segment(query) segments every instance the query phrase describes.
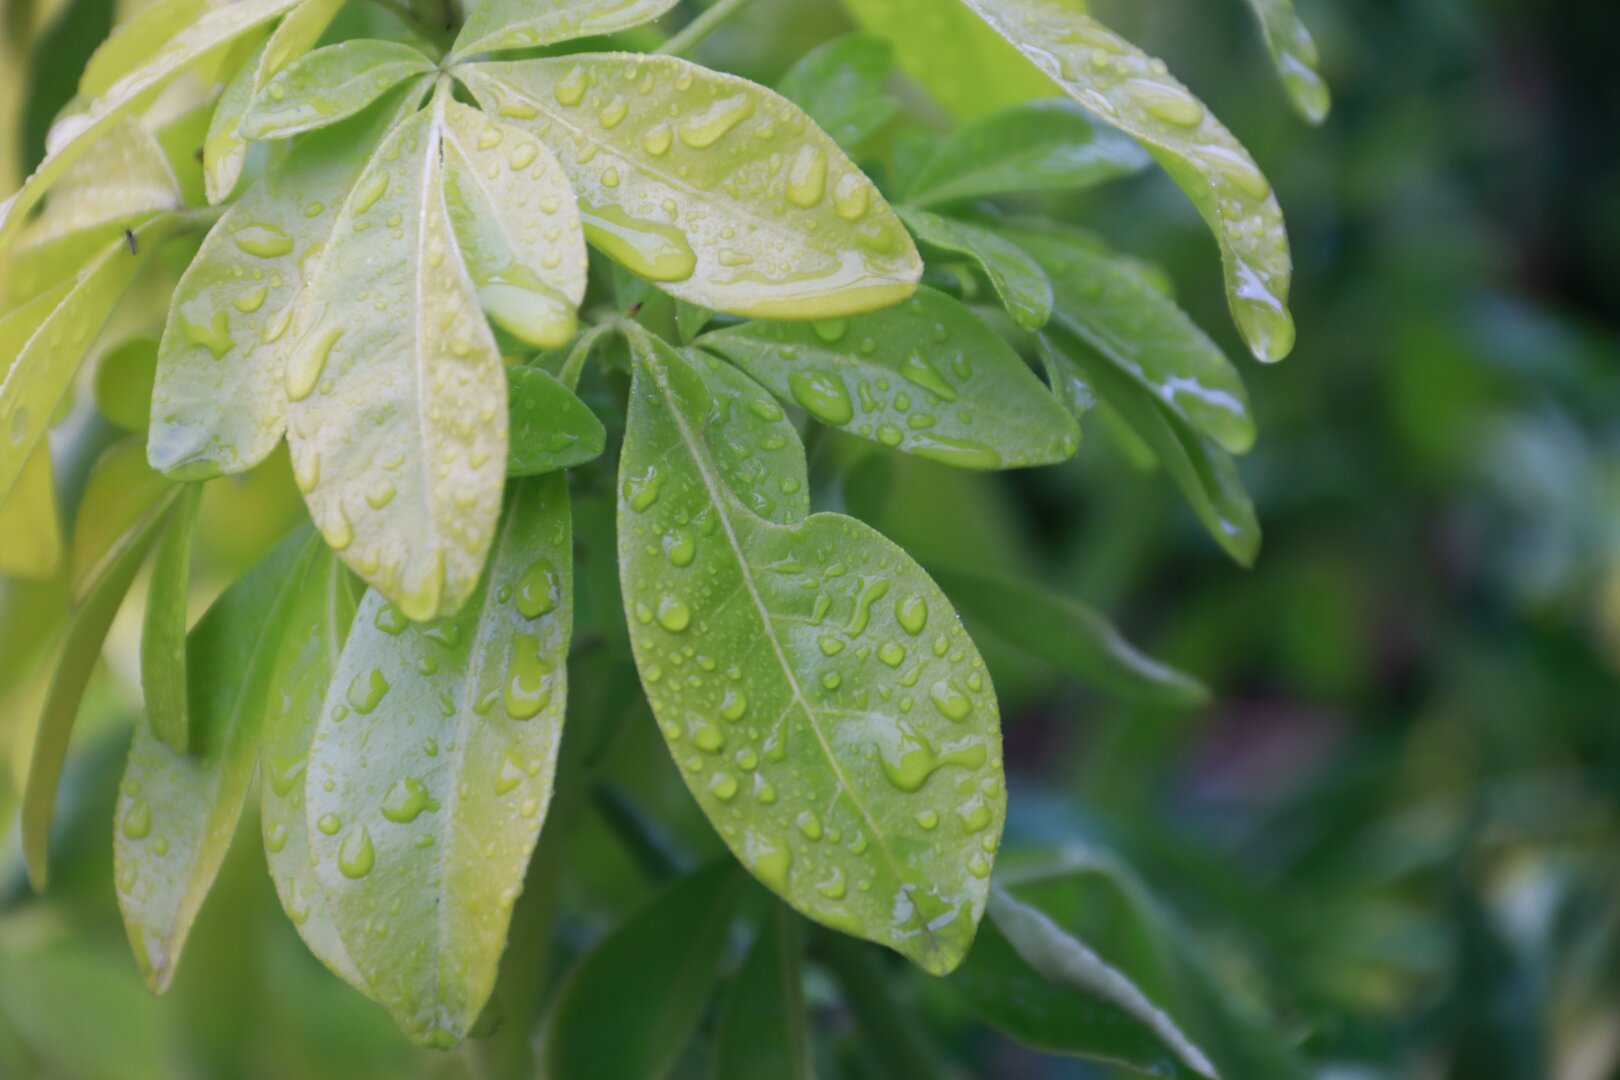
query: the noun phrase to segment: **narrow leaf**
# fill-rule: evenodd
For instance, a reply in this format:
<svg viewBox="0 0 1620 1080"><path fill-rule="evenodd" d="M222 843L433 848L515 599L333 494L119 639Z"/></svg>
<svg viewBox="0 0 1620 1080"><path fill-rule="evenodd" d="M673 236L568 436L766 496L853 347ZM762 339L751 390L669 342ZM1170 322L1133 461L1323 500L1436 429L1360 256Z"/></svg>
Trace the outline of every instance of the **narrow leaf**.
<svg viewBox="0 0 1620 1080"><path fill-rule="evenodd" d="M1078 427L1008 344L963 304L925 286L907 303L877 313L829 323L747 323L705 335L699 343L737 364L785 401L795 402L821 422L900 450L961 468L990 469L1048 464L1072 457L1079 444Z"/></svg>
<svg viewBox="0 0 1620 1080"><path fill-rule="evenodd" d="M109 447L96 461L79 504L72 533L71 568L72 599L76 604L82 601L133 540L137 525L149 516L155 504L174 493L174 486L150 469L145 462L138 437L127 437Z"/></svg>
<svg viewBox="0 0 1620 1080"><path fill-rule="evenodd" d="M585 37L609 34L649 22L675 6L677 0L508 0L483 0L474 5L453 47L449 60L455 62L476 54L542 46Z"/></svg>
<svg viewBox="0 0 1620 1080"><path fill-rule="evenodd" d="M966 953L983 904L1005 805L997 706L983 663L942 593L904 552L858 521L824 513L784 525L757 516L732 493L704 439L714 400L694 365L662 343L638 333L632 340L635 371L621 472L619 547L623 591L637 665L658 722L692 793L733 852L756 876L809 918L894 948L937 975L952 970Z"/></svg>
<svg viewBox="0 0 1620 1080"><path fill-rule="evenodd" d="M912 180L907 192L908 203L924 207L983 198L1080 189L1142 170L1152 161L1128 135L1097 126L1077 104L1061 99L1045 99L1016 105L960 127L944 139Z"/></svg>
<svg viewBox="0 0 1620 1080"><path fill-rule="evenodd" d="M808 116L841 146L850 151L881 128L900 111L899 99L883 91L893 65L892 47L878 37L862 34L850 34L824 43L803 56L783 78L777 88L782 95L802 107Z"/></svg>
<svg viewBox="0 0 1620 1080"><path fill-rule="evenodd" d="M803 991L803 924L786 906L776 905L729 989L722 1004L715 1041L713 1080L810 1080L814 1075Z"/></svg>
<svg viewBox="0 0 1620 1080"><path fill-rule="evenodd" d="M913 207L900 207L898 212L917 238L926 245L968 256L980 266L1007 310L1017 322L1029 329L1040 329L1051 318L1053 303L1053 286L1041 266L1019 247L987 228L947 218Z"/></svg>
<svg viewBox="0 0 1620 1080"><path fill-rule="evenodd" d="M272 664L288 626L292 588L319 544L302 530L282 542L268 556L221 595L186 639L188 696L194 736L192 753L179 752L162 741L150 726L138 724L120 790L114 837L115 878L125 927L137 961L150 988L161 994L172 980L189 932L230 844L250 785L264 714L273 695Z"/></svg>
<svg viewBox="0 0 1620 1080"><path fill-rule="evenodd" d="M183 754L188 750L190 739L186 667L187 603L189 595L191 557L196 519L201 502L201 486L189 485L180 492L175 510L170 514L157 552L149 585L141 641L141 681L147 722L156 737L175 752Z"/></svg>
<svg viewBox="0 0 1620 1080"><path fill-rule="evenodd" d="M433 65L417 50L405 44L371 39L359 39L328 46L293 60L287 67L269 77L255 94L240 122L239 133L248 140L280 139L330 125L359 113L401 82L434 71Z"/></svg>
<svg viewBox="0 0 1620 1080"><path fill-rule="evenodd" d="M506 369L511 417L508 452L507 475L511 477L531 476L568 469L595 459L605 449L606 433L600 420L573 392L548 372L536 367L512 366Z"/></svg>
<svg viewBox="0 0 1620 1080"><path fill-rule="evenodd" d="M724 958L729 926L745 881L728 861L708 866L675 882L616 928L577 965L560 990L543 1035L538 1075L598 1080L635 1077L639 1080L659 1080L668 1075L703 1011Z"/></svg>
<svg viewBox="0 0 1620 1080"><path fill-rule="evenodd" d="M829 318L882 308L911 294L922 268L911 239L873 184L798 107L763 87L671 57L609 54L469 65L456 72L485 109L544 136L573 185L589 241L617 261L676 297L717 310L758 317Z"/></svg>
<svg viewBox="0 0 1620 1080"><path fill-rule="evenodd" d="M445 202L481 307L499 327L537 348L560 348L577 333L577 311L586 291L588 262L584 234L573 193L554 155L533 135L453 102L446 109L444 153Z"/></svg>
<svg viewBox="0 0 1620 1080"><path fill-rule="evenodd" d="M1272 189L1246 150L1185 86L1164 72L1163 65L1064 0L960 0L1026 56L1032 64L1094 115L1140 141L1184 190L1212 230L1222 250L1229 304L1238 326L1257 358L1273 362L1286 356L1294 343L1294 328L1287 307L1292 267L1282 216Z"/></svg>
<svg viewBox="0 0 1620 1080"><path fill-rule="evenodd" d="M1293 0L1249 0L1260 23L1270 52L1294 107L1311 124L1321 124L1331 109L1331 92L1318 71L1319 54L1311 34L1295 12Z"/></svg>
<svg viewBox="0 0 1620 1080"><path fill-rule="evenodd" d="M9 496L0 505L0 535L6 539L0 546L0 573L28 578L48 578L56 572L62 560L62 539L54 486L54 477L48 443L37 447L25 465Z"/></svg>
<svg viewBox="0 0 1620 1080"><path fill-rule="evenodd" d="M412 103L410 93L379 105L356 120L300 139L284 160L250 188L213 227L175 290L161 344L148 449L153 467L176 479L199 480L225 473L241 473L262 461L283 437L287 406L282 375L298 337L290 330L294 307L305 290L314 256L328 247L338 227L341 209L403 107Z"/></svg>
<svg viewBox="0 0 1620 1080"><path fill-rule="evenodd" d="M79 96L89 99L101 96L127 75L141 67L149 57L195 21L207 6L207 0L156 0L116 27L94 52L87 63L79 81Z"/></svg>
<svg viewBox="0 0 1620 1080"><path fill-rule="evenodd" d="M477 1020L493 987L511 913L550 798L566 698L566 658L572 622L572 543L566 484L560 474L514 484L484 582L459 616L430 625L415 625L375 590L363 600L331 684L311 747L306 789L310 853L330 914L350 958L405 1032L424 1046L449 1047L464 1038Z"/></svg>

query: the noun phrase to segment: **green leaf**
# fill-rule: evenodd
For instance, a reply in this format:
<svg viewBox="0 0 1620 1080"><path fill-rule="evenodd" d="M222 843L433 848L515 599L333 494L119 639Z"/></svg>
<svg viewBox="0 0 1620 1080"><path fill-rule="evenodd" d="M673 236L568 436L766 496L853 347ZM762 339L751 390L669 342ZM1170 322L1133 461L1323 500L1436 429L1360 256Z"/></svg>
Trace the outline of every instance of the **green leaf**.
<svg viewBox="0 0 1620 1080"><path fill-rule="evenodd" d="M95 585L133 541L139 524L149 517L155 504L175 491L175 487L148 467L138 437L128 437L113 444L96 460L76 512L72 537L71 594L75 603L83 602Z"/></svg>
<svg viewBox="0 0 1620 1080"><path fill-rule="evenodd" d="M113 845L119 904L133 952L150 989L160 994L169 987L195 918L214 881L232 839L249 788L264 716L275 691L270 681L272 663L287 631L291 589L319 544L302 530L285 540L217 599L186 640L187 695L194 739L190 753L174 750L148 725L137 725L119 794Z"/></svg>
<svg viewBox="0 0 1620 1080"><path fill-rule="evenodd" d="M819 421L906 452L961 468L988 469L1048 464L1072 457L1079 445L1078 427L1007 343L960 302L925 287L906 303L875 314L828 323L747 323L705 335L698 343L737 364L786 401L796 402Z"/></svg>
<svg viewBox="0 0 1620 1080"><path fill-rule="evenodd" d="M1254 509L1230 456L1167 409L1163 401L1074 338L1043 331L1039 338L1039 350L1054 385L1065 387L1064 397L1077 401L1100 398L1114 408L1131 430L1146 442L1184 494L1201 522L1225 551L1241 565L1251 566L1259 551L1261 536Z"/></svg>
<svg viewBox="0 0 1620 1080"><path fill-rule="evenodd" d="M508 477L524 477L559 471L580 465L599 457L605 448L606 432L601 422L576 394L548 372L536 367L510 366L506 370L511 417L508 451L507 473Z"/></svg>
<svg viewBox="0 0 1620 1080"><path fill-rule="evenodd" d="M951 984L982 1017L1020 1042L1045 1052L1071 1054L1118 1065L1149 1075L1179 1078L1204 1077L1213 1079L1217 1074L1206 1056L1139 987L1041 911L998 888L991 895L988 920L967 963L952 977Z"/></svg>
<svg viewBox="0 0 1620 1080"><path fill-rule="evenodd" d="M1016 105L965 125L944 138L913 178L907 190L906 202L920 207L999 196L1019 196L1037 192L1074 190L1140 171L1152 160L1130 137L1108 129L1101 129L1074 103L1061 99L1047 99Z"/></svg>
<svg viewBox="0 0 1620 1080"><path fill-rule="evenodd" d="M0 535L6 539L0 546L0 574L31 578L47 578L53 575L61 564L62 542L54 485L54 476L48 444L40 444L25 464L10 494L0 505Z"/></svg>
<svg viewBox="0 0 1620 1080"><path fill-rule="evenodd" d="M175 37L198 18L207 6L207 0L156 0L115 28L106 40L92 54L79 80L79 96L90 100L103 95L124 77L140 68L151 54Z"/></svg>
<svg viewBox="0 0 1620 1080"><path fill-rule="evenodd" d="M1029 68L1016 51L958 3L938 0L844 0L844 8L859 26L891 43L900 67L959 120L971 120L1021 102L1050 95L1050 83Z"/></svg>
<svg viewBox="0 0 1620 1080"><path fill-rule="evenodd" d="M810 1080L814 1075L803 991L802 922L785 907L776 904L722 1002L715 1042L712 1080Z"/></svg>
<svg viewBox="0 0 1620 1080"><path fill-rule="evenodd" d="M579 962L560 990L543 1034L538 1075L584 1080L659 1080L670 1072L703 1011L724 959L729 927L745 881L728 860L711 865L676 881L617 927Z"/></svg>
<svg viewBox="0 0 1620 1080"><path fill-rule="evenodd" d="M328 46L298 58L264 82L263 88L256 92L240 122L239 134L247 140L282 139L332 124L359 113L401 82L436 70L423 54L406 44L362 38Z"/></svg>
<svg viewBox="0 0 1620 1080"><path fill-rule="evenodd" d="M149 456L154 467L175 479L200 480L224 473L241 473L262 461L283 437L288 409L282 376L299 338L290 330L296 304L307 289L314 256L328 248L338 228L341 208L402 110L414 104L409 91L350 122L300 139L285 159L250 188L213 227L174 292L162 341L152 402Z"/></svg>
<svg viewBox="0 0 1620 1080"><path fill-rule="evenodd" d="M683 344L689 343L701 333L714 316L714 312L707 308L678 299L674 303L678 336Z"/></svg>
<svg viewBox="0 0 1620 1080"><path fill-rule="evenodd" d="M479 53L528 48L592 36L609 34L649 22L675 6L678 0L541 0L482 0L473 6L448 58L453 63Z"/></svg>
<svg viewBox="0 0 1620 1080"><path fill-rule="evenodd" d="M1253 446L1255 429L1243 380L1226 356L1178 306L1141 275L1133 261L1117 257L1088 234L1045 222L1025 228L1005 228L1002 234L1027 252L1044 268L1056 291L1056 318L1063 328L1081 339L1155 397L1167 410L1233 454L1242 454Z"/></svg>
<svg viewBox="0 0 1620 1080"><path fill-rule="evenodd" d="M331 685L311 748L305 788L310 853L335 926L352 961L407 1034L420 1044L448 1048L469 1034L492 990L511 913L550 798L566 698L566 658L572 622L572 542L566 483L556 474L514 485L484 581L461 615L430 625L414 624L375 590L363 599Z"/></svg>
<svg viewBox="0 0 1620 1080"><path fill-rule="evenodd" d="M447 107L444 141L444 197L469 276L476 289L480 306L497 325L522 341L541 349L565 346L577 333L577 311L586 291L588 263L584 234L573 193L552 152L532 135L454 102Z"/></svg>
<svg viewBox="0 0 1620 1080"><path fill-rule="evenodd" d="M1007 310L1021 326L1038 330L1051 318L1053 303L1053 287L1042 268L1019 247L986 228L939 216L922 209L902 206L898 210L902 219L923 244L970 257L980 266Z"/></svg>
<svg viewBox="0 0 1620 1080"><path fill-rule="evenodd" d="M989 630L995 637L1044 662L1130 700L1184 707L1207 703L1210 693L1199 681L1138 651L1102 614L1077 601L1000 574L930 565L930 573L960 608L971 625Z"/></svg>
<svg viewBox="0 0 1620 1080"><path fill-rule="evenodd" d="M1049 78L1094 115L1142 143L1186 193L1213 232L1222 250L1229 304L1238 327L1258 359L1275 362L1288 354L1294 342L1294 326L1287 307L1292 267L1282 216L1272 189L1248 153L1207 108L1155 60L1064 0L962 0Z"/></svg>
<svg viewBox="0 0 1620 1080"><path fill-rule="evenodd" d="M798 105L841 146L850 151L890 121L900 110L899 99L883 91L893 65L893 51L881 38L863 34L850 34L824 43L803 56L782 79L777 88L782 95Z"/></svg>
<svg viewBox="0 0 1620 1080"><path fill-rule="evenodd" d="M1261 25L1268 47L1294 107L1311 124L1321 124L1331 110L1331 94L1318 69L1320 59L1316 45L1309 31L1295 12L1293 0L1249 0Z"/></svg>
<svg viewBox="0 0 1620 1080"><path fill-rule="evenodd" d="M619 545L622 584L635 657L650 703L690 790L732 851L762 881L812 920L888 945L937 975L956 967L972 941L1005 811L997 705L981 659L942 592L904 552L858 521L825 513L784 525L758 517L732 493L704 439L714 399L693 365L666 345L635 330L632 342L635 370L621 470Z"/></svg>
<svg viewBox="0 0 1620 1080"><path fill-rule="evenodd" d="M191 736L187 694L186 639L191 557L196 520L201 502L201 485L190 485L181 490L175 510L170 515L157 552L149 585L141 641L141 683L147 719L153 734L176 753L184 754L188 749Z"/></svg>
<svg viewBox="0 0 1620 1080"><path fill-rule="evenodd" d="M143 432L148 427L152 390L155 382L158 342L152 338L135 338L102 355L97 364L94 377L93 394L97 407L108 420L128 431Z"/></svg>
<svg viewBox="0 0 1620 1080"><path fill-rule="evenodd" d="M331 970L364 993L368 987L343 945L317 880L308 845L304 782L310 748L325 697L356 612L357 598L349 573L324 544L317 544L302 565L301 576L289 584L285 631L273 661L268 685L274 689L268 702L260 744L259 791L264 852L281 905L314 955Z"/></svg>
<svg viewBox="0 0 1620 1080"><path fill-rule="evenodd" d="M799 433L770 392L735 367L699 349L683 349L679 353L702 377L712 401L703 431L704 442L718 472L738 499L757 515L780 524L793 524L810 514L810 489L807 458Z"/></svg>
<svg viewBox="0 0 1620 1080"><path fill-rule="evenodd" d="M599 249L679 299L739 315L788 318L832 318L882 308L911 294L922 268L911 239L872 183L798 107L763 87L668 56L608 54L468 65L455 70L487 112L499 115L546 138L574 187L587 236Z"/></svg>
<svg viewBox="0 0 1620 1080"><path fill-rule="evenodd" d="M106 558L98 561L76 591L78 600L56 661L36 731L21 813L23 852L29 878L36 891L44 889L48 878L48 841L56 791L79 707L109 629L140 566L158 534L169 500L166 492L157 496L112 544ZM104 468L107 463L138 462L139 444L133 440L112 446L92 473L77 521L96 521L97 508L107 504L106 487L122 487L126 477L122 467Z"/></svg>
<svg viewBox="0 0 1620 1080"><path fill-rule="evenodd" d="M296 307L293 331L299 343L287 362L288 436L295 475L317 527L354 572L398 605L410 619L421 621L458 612L477 584L499 515L508 444L508 410L502 360L459 255L441 183L444 97L402 123L389 134L338 213L332 236L310 273L309 304Z"/></svg>
<svg viewBox="0 0 1620 1080"><path fill-rule="evenodd" d="M0 250L4 249L29 212L69 166L124 116L147 106L174 77L226 44L286 12L297 0L240 0L207 9L156 50L143 43L144 64L119 78L82 110L57 122L47 139L47 156L15 195L0 205Z"/></svg>
<svg viewBox="0 0 1620 1080"><path fill-rule="evenodd" d="M0 357L11 360L0 382L0 441L0 502L8 497L33 450L42 443L57 409L69 389L88 350L143 260L171 231L174 219L164 216L139 227L132 233L141 254L132 254L122 237L110 245L73 280L52 289L0 320Z"/></svg>

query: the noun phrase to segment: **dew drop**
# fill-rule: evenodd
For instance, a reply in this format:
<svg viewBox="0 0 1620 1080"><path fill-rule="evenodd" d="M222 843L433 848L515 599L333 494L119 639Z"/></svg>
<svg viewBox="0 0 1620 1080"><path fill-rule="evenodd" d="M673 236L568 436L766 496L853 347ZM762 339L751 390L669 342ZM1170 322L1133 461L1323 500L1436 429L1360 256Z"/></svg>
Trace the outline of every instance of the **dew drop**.
<svg viewBox="0 0 1620 1080"><path fill-rule="evenodd" d="M919 635L926 625L928 612L925 600L918 595L911 595L900 601L896 606L896 619L908 635L915 636Z"/></svg>
<svg viewBox="0 0 1620 1080"><path fill-rule="evenodd" d="M149 803L143 798L138 798L131 803L123 815L121 828L124 836L132 840L144 839L150 832L152 814Z"/></svg>

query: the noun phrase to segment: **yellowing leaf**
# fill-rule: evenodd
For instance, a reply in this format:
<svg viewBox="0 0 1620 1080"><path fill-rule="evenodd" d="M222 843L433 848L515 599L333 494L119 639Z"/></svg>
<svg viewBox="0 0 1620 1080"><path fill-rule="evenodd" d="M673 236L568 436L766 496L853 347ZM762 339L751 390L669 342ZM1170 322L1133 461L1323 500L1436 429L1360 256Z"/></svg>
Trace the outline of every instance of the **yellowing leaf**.
<svg viewBox="0 0 1620 1080"><path fill-rule="evenodd" d="M577 38L608 34L649 22L675 6L678 0L480 0L474 5L453 47L450 60L454 62L478 53L543 46Z"/></svg>
<svg viewBox="0 0 1620 1080"><path fill-rule="evenodd" d="M1292 348L1295 331L1287 306L1292 267L1282 216L1272 189L1246 150L1206 107L1155 60L1065 0L960 0L1025 55L1034 66L1098 118L1139 140L1184 190L1215 235L1222 252L1228 299L1235 321L1257 358L1268 361L1281 360Z"/></svg>
<svg viewBox="0 0 1620 1080"><path fill-rule="evenodd" d="M832 318L881 308L911 295L922 268L911 239L872 183L799 108L766 88L671 57L600 54L463 66L456 71L486 111L540 134L557 155L577 194L588 239L599 249L677 298L720 311L759 317Z"/></svg>
<svg viewBox="0 0 1620 1080"><path fill-rule="evenodd" d="M285 364L283 388L289 402L288 435L295 474L317 526L348 566L417 621L456 613L476 587L499 515L508 444L508 414L503 363L462 264L441 185L444 98L394 128L343 204L329 242L311 270L307 304L298 306L293 329L298 343Z"/></svg>

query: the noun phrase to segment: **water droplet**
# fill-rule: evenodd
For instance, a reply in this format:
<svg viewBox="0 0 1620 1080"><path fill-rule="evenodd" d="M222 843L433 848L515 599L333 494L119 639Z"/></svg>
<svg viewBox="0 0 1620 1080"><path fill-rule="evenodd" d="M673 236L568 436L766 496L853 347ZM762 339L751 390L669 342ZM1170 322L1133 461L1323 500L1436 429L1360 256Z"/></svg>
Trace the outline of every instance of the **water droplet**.
<svg viewBox="0 0 1620 1080"><path fill-rule="evenodd" d="M661 123L649 128L643 135L643 148L649 154L656 157L667 153L673 142L673 131L668 124Z"/></svg>
<svg viewBox="0 0 1620 1080"><path fill-rule="evenodd" d="M493 782L493 789L496 795L505 795L518 787L527 775L522 762L514 750L508 749L504 754L499 768Z"/></svg>
<svg viewBox="0 0 1620 1080"><path fill-rule="evenodd" d="M277 823L266 833L265 842L267 850L272 853L278 853L284 849L289 835L288 829L285 824Z"/></svg>
<svg viewBox="0 0 1620 1080"><path fill-rule="evenodd" d="M503 694L505 706L509 715L515 720L527 720L538 714L551 700L549 677L554 671L553 665L540 656L540 640L533 635L519 634L514 637Z"/></svg>
<svg viewBox="0 0 1620 1080"><path fill-rule="evenodd" d="M827 174L827 157L819 147L807 144L802 146L794 158L789 170L787 185L787 197L793 204L802 208L811 208L824 198Z"/></svg>
<svg viewBox="0 0 1620 1080"><path fill-rule="evenodd" d="M317 829L324 834L329 836L334 835L341 829L341 820L337 815L329 813L320 817L316 823Z"/></svg>
<svg viewBox="0 0 1620 1080"><path fill-rule="evenodd" d="M390 684L379 667L367 673L357 673L351 681L345 696L349 706L362 715L371 713L383 699L390 689Z"/></svg>
<svg viewBox="0 0 1620 1080"><path fill-rule="evenodd" d="M969 698L949 681L941 679L930 688L930 698L939 712L949 720L960 722L968 716L973 708Z"/></svg>
<svg viewBox="0 0 1620 1080"><path fill-rule="evenodd" d="M754 113L756 105L753 97L747 93L740 93L715 101L705 110L682 123L679 133L683 143L695 149L706 149Z"/></svg>
<svg viewBox="0 0 1620 1080"><path fill-rule="evenodd" d="M926 810L916 814L915 819L920 827L926 830L932 830L938 825L939 819L938 813L932 810Z"/></svg>
<svg viewBox="0 0 1620 1080"><path fill-rule="evenodd" d="M353 197L353 208L356 214L364 214L381 199L386 192L390 182L390 175L385 171L377 170L355 190Z"/></svg>
<svg viewBox="0 0 1620 1080"><path fill-rule="evenodd" d="M903 362L900 370L903 377L914 384L932 393L945 402L955 402L958 398L957 392L928 360L920 349L914 349Z"/></svg>
<svg viewBox="0 0 1620 1080"><path fill-rule="evenodd" d="M735 777L727 773L722 772L712 775L708 785L708 790L722 801L730 801L736 794L739 787L738 782Z"/></svg>
<svg viewBox="0 0 1620 1080"><path fill-rule="evenodd" d="M282 256L292 251L294 247L294 240L276 226L265 224L256 224L243 227L233 234L233 239L237 247L245 253L262 258L270 258Z"/></svg>
<svg viewBox="0 0 1620 1080"><path fill-rule="evenodd" d="M657 611L657 619L660 625L670 632L678 633L683 631L689 626L691 618L689 608L677 597L667 594L660 599Z"/></svg>
<svg viewBox="0 0 1620 1080"><path fill-rule="evenodd" d="M124 813L121 827L124 837L133 840L142 839L148 835L151 827L151 811L149 803L143 798L138 798L131 803Z"/></svg>
<svg viewBox="0 0 1620 1080"><path fill-rule="evenodd" d="M516 608L526 619L534 619L548 614L557 609L561 594L560 576L554 564L548 559L542 558L531 565L524 573L518 582L516 594Z"/></svg>
<svg viewBox="0 0 1620 1080"><path fill-rule="evenodd" d="M896 618L905 632L912 636L917 636L925 628L928 613L926 602L921 596L911 595L900 601L896 606Z"/></svg>
<svg viewBox="0 0 1620 1080"><path fill-rule="evenodd" d="M767 886L780 892L787 891L792 860L791 851L771 838L755 830L751 830L745 835L742 845L743 859L753 873Z"/></svg>
<svg viewBox="0 0 1620 1080"><path fill-rule="evenodd" d="M339 327L332 327L323 332L309 347L297 349L287 361L284 380L288 400L298 402L307 398L316 388L333 347L344 331Z"/></svg>
<svg viewBox="0 0 1620 1080"><path fill-rule="evenodd" d="M401 824L411 823L424 812L436 811L440 806L431 796L421 780L411 777L400 779L390 790L381 805L381 813L389 821Z"/></svg>
<svg viewBox="0 0 1620 1080"><path fill-rule="evenodd" d="M904 647L895 642L885 642L879 647L877 654L880 660L889 667L896 668L903 662L906 656L906 651Z"/></svg>
<svg viewBox="0 0 1620 1080"><path fill-rule="evenodd" d="M821 839L823 832L823 827L817 816L811 811L806 810L800 813L797 817L795 823L801 834L810 840L815 841Z"/></svg>
<svg viewBox="0 0 1620 1080"><path fill-rule="evenodd" d="M339 869L344 876L353 879L363 878L373 869L375 862L375 853L369 832L364 825L358 825L351 829L345 836L340 845L338 857Z"/></svg>
<svg viewBox="0 0 1620 1080"><path fill-rule="evenodd" d="M678 226L634 218L617 206L580 203L581 218L591 242L630 270L654 282L678 282L689 279L697 267L697 258L684 232Z"/></svg>
<svg viewBox="0 0 1620 1080"><path fill-rule="evenodd" d="M726 720L733 723L740 721L747 711L748 705L747 696L741 690L734 688L727 688L720 707L720 715Z"/></svg>
<svg viewBox="0 0 1620 1080"><path fill-rule="evenodd" d="M870 197L871 187L868 181L858 173L853 172L842 175L837 183L834 192L834 207L839 216L849 221L857 221L866 214Z"/></svg>
<svg viewBox="0 0 1620 1080"><path fill-rule="evenodd" d="M836 374L820 372L795 372L789 377L790 390L795 400L820 422L833 426L840 426L848 423L854 416L853 402L842 380Z"/></svg>
<svg viewBox="0 0 1620 1080"><path fill-rule="evenodd" d="M1140 79L1129 79L1121 87L1150 115L1166 123L1179 127L1190 128L1198 126L1205 118L1205 109L1193 95L1173 83Z"/></svg>
<svg viewBox="0 0 1620 1080"><path fill-rule="evenodd" d="M238 297L232 304L245 315L258 311L268 297L268 287L262 285Z"/></svg>
<svg viewBox="0 0 1620 1080"><path fill-rule="evenodd" d="M575 106L582 100L588 85L588 77L584 68L576 64L556 85L554 90L557 101L564 106Z"/></svg>
<svg viewBox="0 0 1620 1080"><path fill-rule="evenodd" d="M670 563L679 568L683 568L691 564L695 556L695 541L690 532L684 529L674 529L664 535L662 539L663 550Z"/></svg>

